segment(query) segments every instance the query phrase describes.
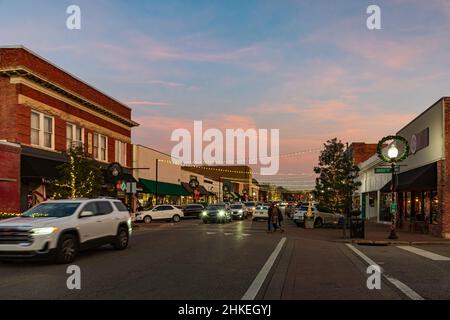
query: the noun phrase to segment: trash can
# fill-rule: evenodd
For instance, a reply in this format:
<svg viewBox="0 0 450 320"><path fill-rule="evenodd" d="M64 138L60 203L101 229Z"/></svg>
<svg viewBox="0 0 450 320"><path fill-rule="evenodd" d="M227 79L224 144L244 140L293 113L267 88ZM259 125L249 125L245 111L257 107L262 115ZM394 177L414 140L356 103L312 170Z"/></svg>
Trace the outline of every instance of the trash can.
<svg viewBox="0 0 450 320"><path fill-rule="evenodd" d="M365 238L365 232L364 223L364 219L363 219L359 217L351 217L350 222L350 237L353 238Z"/></svg>

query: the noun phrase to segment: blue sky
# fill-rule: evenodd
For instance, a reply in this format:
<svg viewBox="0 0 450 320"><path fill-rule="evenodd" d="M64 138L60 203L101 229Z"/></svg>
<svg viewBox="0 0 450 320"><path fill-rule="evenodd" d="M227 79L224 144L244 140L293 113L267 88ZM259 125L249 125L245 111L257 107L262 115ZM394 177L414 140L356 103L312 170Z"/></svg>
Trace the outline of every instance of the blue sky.
<svg viewBox="0 0 450 320"><path fill-rule="evenodd" d="M133 118L142 125L132 133L134 141L169 152L174 144L169 141L172 130L182 127L191 128L193 120L204 120L208 127L231 128L280 128L282 154L319 147L323 142L334 137L350 142L357 141L375 142L384 135L393 133L442 96L449 95L450 36L450 2L445 0L339 1L231 1L227 0L153 1L38 1L0 1L0 37L2 45L22 44L63 68L133 108ZM307 153L300 156L283 158L280 169L281 175L270 180L293 184L310 184L313 179L311 172L319 154ZM71 4L80 5L82 14L82 30L71 31L65 27L66 9ZM382 29L371 31L366 28L366 8L371 3L381 7Z"/></svg>

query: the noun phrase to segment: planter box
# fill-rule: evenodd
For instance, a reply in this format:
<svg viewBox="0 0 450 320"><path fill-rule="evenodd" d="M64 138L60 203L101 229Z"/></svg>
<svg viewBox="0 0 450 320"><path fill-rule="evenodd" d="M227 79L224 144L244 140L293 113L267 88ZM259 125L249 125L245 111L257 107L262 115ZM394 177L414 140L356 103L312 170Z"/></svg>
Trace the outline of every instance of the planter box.
<svg viewBox="0 0 450 320"><path fill-rule="evenodd" d="M305 229L314 229L314 219L305 219Z"/></svg>

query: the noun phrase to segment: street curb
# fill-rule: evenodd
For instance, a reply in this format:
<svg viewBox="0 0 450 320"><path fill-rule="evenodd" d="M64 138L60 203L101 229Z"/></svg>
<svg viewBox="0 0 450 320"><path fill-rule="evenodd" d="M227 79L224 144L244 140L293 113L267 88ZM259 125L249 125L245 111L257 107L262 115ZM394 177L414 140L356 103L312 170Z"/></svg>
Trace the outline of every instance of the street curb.
<svg viewBox="0 0 450 320"><path fill-rule="evenodd" d="M350 243L360 245L386 246L389 245L413 245L417 246L422 245L449 245L450 241L449 240L445 240L417 241L407 241L385 240L381 240L353 239L344 239L340 240L330 240L334 242Z"/></svg>

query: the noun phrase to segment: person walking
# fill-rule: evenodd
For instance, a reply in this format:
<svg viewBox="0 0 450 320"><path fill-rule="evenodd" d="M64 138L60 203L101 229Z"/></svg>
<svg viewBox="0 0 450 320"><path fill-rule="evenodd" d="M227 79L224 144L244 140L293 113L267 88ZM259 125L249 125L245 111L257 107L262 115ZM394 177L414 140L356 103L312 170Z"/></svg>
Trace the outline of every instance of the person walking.
<svg viewBox="0 0 450 320"><path fill-rule="evenodd" d="M272 220L275 212L275 207L273 203L270 203L270 205L268 209L268 232L271 232L272 222L273 224Z"/></svg>
<svg viewBox="0 0 450 320"><path fill-rule="evenodd" d="M277 229L275 231L278 229L279 229L282 234L284 231L284 230L281 225L281 223L283 220L283 215L280 209L281 208L276 207L277 222L276 226L277 224Z"/></svg>

